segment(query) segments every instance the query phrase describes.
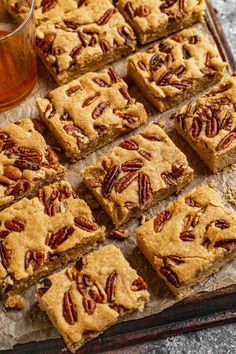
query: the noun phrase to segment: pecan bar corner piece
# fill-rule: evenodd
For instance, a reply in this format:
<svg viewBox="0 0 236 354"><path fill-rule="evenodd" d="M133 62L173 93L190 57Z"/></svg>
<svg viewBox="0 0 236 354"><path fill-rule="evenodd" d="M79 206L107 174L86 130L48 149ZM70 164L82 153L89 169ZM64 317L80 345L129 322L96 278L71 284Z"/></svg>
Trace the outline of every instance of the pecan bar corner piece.
<svg viewBox="0 0 236 354"><path fill-rule="evenodd" d="M165 198L177 190L182 188L192 180L193 176L193 170L189 167L188 162L185 156L173 143L161 128L156 124L148 126L139 134L123 141L120 145L112 149L110 153L102 158L96 165L84 168L81 172L84 182L110 217L116 226L123 224L131 218L140 215L144 210L149 208Z"/></svg>
<svg viewBox="0 0 236 354"><path fill-rule="evenodd" d="M177 298L182 298L190 294L193 287L203 281L209 276L215 273L228 262L236 257L236 214L227 208L223 206L220 195L214 190L207 185L203 185L179 198L176 202L170 205L164 210L137 229L136 236L138 246L144 255L156 271L158 275L166 284L171 291Z"/></svg>
<svg viewBox="0 0 236 354"><path fill-rule="evenodd" d="M74 266L66 269L43 280L37 286L38 299L40 308L46 312L63 337L67 345L68 349L74 352L87 342L98 336L115 323L123 315L137 310L142 311L149 298L149 294L147 290L147 284L128 263L119 249L112 245L108 245L78 260Z"/></svg>
<svg viewBox="0 0 236 354"><path fill-rule="evenodd" d="M195 23L203 20L205 11L205 0L195 0L190 2L183 0L168 0L164 1L156 0L146 0L142 1L132 0L117 0L116 5L125 18L134 30L140 43L143 44L154 41L161 38L166 37L173 33L185 28L192 26Z"/></svg>
<svg viewBox="0 0 236 354"><path fill-rule="evenodd" d="M1 289L3 293L9 296L17 294L30 286L44 276L50 274L68 261L75 260L81 255L89 251L95 247L99 241L103 241L105 228L96 224L91 211L87 204L76 195L69 182L62 180L39 190L37 196L30 200L25 198L12 205L8 208L0 212L0 277Z"/></svg>
<svg viewBox="0 0 236 354"><path fill-rule="evenodd" d="M49 184L59 179L64 176L65 170L64 166L59 163L59 158L49 145L47 145L42 135L35 129L34 122L29 119L24 119L8 125L0 129L0 210L8 206L14 202L24 197L31 197L44 185Z"/></svg>
<svg viewBox="0 0 236 354"><path fill-rule="evenodd" d="M236 162L236 73L230 77L223 80L208 93L202 96L196 101L182 108L175 114L174 119L176 128L181 135L185 138L190 145L199 155L210 169L215 173L231 165Z"/></svg>
<svg viewBox="0 0 236 354"><path fill-rule="evenodd" d="M193 96L222 79L225 68L227 64L223 62L217 49L195 28L189 28L171 36L155 46L146 52L138 52L128 58L128 73L131 77L142 90L147 97L156 107L161 112L166 110Z"/></svg>
<svg viewBox="0 0 236 354"><path fill-rule="evenodd" d="M57 23L56 18L46 21L40 21L36 29L36 42L39 55L46 67L51 73L59 85L65 84L89 71L96 71L108 64L116 61L134 51L136 46L136 41L134 33L130 26L125 21L123 17L113 5L110 0L96 1L98 0L87 0L78 7L68 12L64 12L59 18Z"/></svg>
<svg viewBox="0 0 236 354"><path fill-rule="evenodd" d="M42 119L47 125L65 151L66 156L73 162L82 158L92 152L114 140L118 136L135 129L146 121L148 116L144 106L129 95L127 84L123 80L111 66L102 72L96 73L88 73L66 85L60 87L50 92L45 99L38 98L36 101L39 112Z"/></svg>

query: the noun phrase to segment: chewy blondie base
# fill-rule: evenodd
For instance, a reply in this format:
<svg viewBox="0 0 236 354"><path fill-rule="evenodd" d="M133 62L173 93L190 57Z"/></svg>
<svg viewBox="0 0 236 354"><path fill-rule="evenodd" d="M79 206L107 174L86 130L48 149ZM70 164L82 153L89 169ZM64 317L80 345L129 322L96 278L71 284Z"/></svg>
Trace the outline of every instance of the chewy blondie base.
<svg viewBox="0 0 236 354"><path fill-rule="evenodd" d="M173 33L189 27L195 23L203 20L205 9L205 0L195 0L190 2L178 1L142 0L133 0L129 1L125 0L119 0L115 3L119 10L124 16L134 30L138 38L139 43L144 44L154 41L161 38L166 37Z"/></svg>
<svg viewBox="0 0 236 354"><path fill-rule="evenodd" d="M66 156L73 162L85 157L90 153L109 143L119 136L128 132L136 128L142 124L147 120L148 116L144 106L129 95L127 84L119 76L111 66L110 68L98 73L88 73L78 79L73 81L67 85L58 88L50 92L45 99L38 98L36 101L39 112L42 119L47 125L65 151Z"/></svg>
<svg viewBox="0 0 236 354"><path fill-rule="evenodd" d="M50 146L47 145L43 137L35 128L35 120L25 119L8 125L0 129L0 211L11 204L24 197L34 196L38 189L45 185L52 183L64 176L65 168L60 164L57 156Z"/></svg>
<svg viewBox="0 0 236 354"><path fill-rule="evenodd" d="M149 296L146 283L127 262L118 248L112 245L109 245L78 260L74 266L66 269L43 280L37 287L39 305L42 310L46 311L53 324L59 331L63 337L67 345L68 349L74 352L87 342L101 334L118 320L122 316L136 310L143 311L145 305L148 301Z"/></svg>
<svg viewBox="0 0 236 354"><path fill-rule="evenodd" d="M124 140L120 145L112 149L110 153L104 157L95 165L84 168L81 172L84 182L101 205L110 217L116 226L123 224L131 218L140 215L146 209L154 205L172 193L188 184L193 179L193 170L188 166L188 162L184 154L178 149L164 132L158 125L153 124L144 129L141 133L133 137L128 140Z"/></svg>
<svg viewBox="0 0 236 354"><path fill-rule="evenodd" d="M191 28L182 31L166 39L146 52L138 52L128 58L128 74L142 90L153 105L161 112L162 112L180 103L219 81L223 76L224 69L226 65L222 60L218 52L208 40L195 28Z"/></svg>
<svg viewBox="0 0 236 354"><path fill-rule="evenodd" d="M94 221L91 211L85 202L78 198L68 182L62 181L45 187L38 191L38 196L30 200L25 198L6 209L0 213L1 262L0 265L0 280L2 292L9 295L13 295L27 288L41 278L51 273L69 261L77 259L79 255L83 254L95 247L98 241L102 241L104 234L104 227L99 227Z"/></svg>
<svg viewBox="0 0 236 354"><path fill-rule="evenodd" d="M182 298L190 294L193 287L203 281L210 275L216 272L227 263L236 257L236 215L229 209L223 206L220 195L217 192L206 185L198 187L195 191L188 193L169 206L163 211L138 228L136 233L137 245L156 271L158 275L166 284L172 292L178 298Z"/></svg>
<svg viewBox="0 0 236 354"><path fill-rule="evenodd" d="M190 145L199 155L210 169L215 173L231 165L236 162L236 75L234 74L229 78L225 79L208 93L202 96L197 100L180 109L174 116L175 126L178 131L187 141Z"/></svg>

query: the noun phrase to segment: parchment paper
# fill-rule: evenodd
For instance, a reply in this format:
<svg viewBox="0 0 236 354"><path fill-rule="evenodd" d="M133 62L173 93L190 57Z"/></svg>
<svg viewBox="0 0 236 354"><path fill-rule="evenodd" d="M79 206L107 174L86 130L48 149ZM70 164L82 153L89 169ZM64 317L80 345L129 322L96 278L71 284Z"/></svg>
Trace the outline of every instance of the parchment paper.
<svg viewBox="0 0 236 354"><path fill-rule="evenodd" d="M1 303L0 306L0 349L10 349L17 343L22 343L32 341L38 341L52 338L59 337L59 333L53 327L45 314L38 309L35 299L33 287L25 293L26 302L26 306L24 310L20 312L12 311L5 312ZM181 191L181 194L185 193L202 183L209 183L215 186L223 197L227 189L235 185L236 169L230 169L214 175L207 169L199 157L177 133L173 127L173 123L170 117L175 108L167 113L156 115L153 109L144 101L143 94L133 87L131 92L139 98L153 115L149 119L147 125L154 121L159 121L161 125L175 143L186 155L191 166L195 171L195 178L192 183ZM170 306L176 302L168 291L160 282L155 272L147 262L137 248L135 242L135 230L139 225L140 220L131 220L127 225L131 233L131 237L125 241L112 241L108 239L104 243L114 242L121 249L131 265L137 269L138 273L144 277L148 284L151 296L149 304L143 313L135 313L124 319L125 320L135 319L151 315L159 312ZM47 72L41 63L39 63L39 81L31 95L18 107L0 114L0 127L25 117L34 118L38 117L38 113L35 105L35 98L40 96L44 97L47 92L57 86L55 82ZM230 285L236 284L236 260L226 266L216 274L194 289L193 293L201 291L210 291ZM68 169L67 178L72 184L75 189L81 191L81 186L80 169L91 164L96 162L101 156L109 151L113 146L118 144L124 137L92 154L86 159L77 163L70 165L64 160ZM177 198L175 194L168 198L149 211L143 214L147 219L159 212ZM99 206L95 211L96 217L100 222L106 221L106 227L110 228L111 224ZM124 59L114 65L117 71L123 76L126 74L126 61ZM195 25L213 42L211 35L208 31L206 25ZM136 135L137 130L127 135ZM138 129L143 129L144 126Z"/></svg>

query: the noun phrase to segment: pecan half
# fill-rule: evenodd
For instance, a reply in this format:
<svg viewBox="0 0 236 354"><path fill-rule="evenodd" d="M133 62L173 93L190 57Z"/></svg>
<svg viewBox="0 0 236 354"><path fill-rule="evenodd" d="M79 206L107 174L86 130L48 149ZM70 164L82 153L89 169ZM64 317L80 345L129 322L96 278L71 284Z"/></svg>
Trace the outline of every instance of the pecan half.
<svg viewBox="0 0 236 354"><path fill-rule="evenodd" d="M119 90L119 91L126 100L130 101L131 99L131 98L126 88L125 87L121 87Z"/></svg>
<svg viewBox="0 0 236 354"><path fill-rule="evenodd" d="M174 186L175 184L176 186L176 182L172 174L172 173L167 172L163 172L162 174L161 172L161 177L162 179L165 183L168 189L169 188L170 188Z"/></svg>
<svg viewBox="0 0 236 354"><path fill-rule="evenodd" d="M219 132L219 121L215 118L213 118L209 120L206 123L206 136L212 138L216 136Z"/></svg>
<svg viewBox="0 0 236 354"><path fill-rule="evenodd" d="M86 295L85 295L82 300L84 309L87 314L92 315L94 312L96 308L96 303L90 296Z"/></svg>
<svg viewBox="0 0 236 354"><path fill-rule="evenodd" d="M228 90L233 86L232 82L228 81L230 82L222 83L219 88L215 91L213 92L216 93L222 93Z"/></svg>
<svg viewBox="0 0 236 354"><path fill-rule="evenodd" d="M78 56L80 55L83 49L84 48L80 45L81 46L77 46L72 49L70 53L70 57L71 56L73 60L72 64L73 64L77 57Z"/></svg>
<svg viewBox="0 0 236 354"><path fill-rule="evenodd" d="M85 259L82 255L76 262L75 265L75 269L76 267L77 271L81 271L85 265Z"/></svg>
<svg viewBox="0 0 236 354"><path fill-rule="evenodd" d="M108 75L110 76L111 82L112 83L117 83L120 79L119 75L118 74L114 69L115 68L111 67L108 69Z"/></svg>
<svg viewBox="0 0 236 354"><path fill-rule="evenodd" d="M140 5L139 7L135 9L134 14L134 16L143 17L145 17L149 15L150 11L148 7L144 5Z"/></svg>
<svg viewBox="0 0 236 354"><path fill-rule="evenodd" d="M176 179L182 176L185 170L185 167L182 165L177 165L175 162L172 166L172 175L174 179Z"/></svg>
<svg viewBox="0 0 236 354"><path fill-rule="evenodd" d="M161 4L160 9L161 11L169 8L174 5L177 1L178 0L166 0Z"/></svg>
<svg viewBox="0 0 236 354"><path fill-rule="evenodd" d="M96 107L92 113L92 118L95 119L99 118L101 116L105 109L109 107L110 105L110 103L108 102L103 102L101 103Z"/></svg>
<svg viewBox="0 0 236 354"><path fill-rule="evenodd" d="M48 243L48 247L49 246L53 249L55 249L62 243L67 240L68 237L72 235L75 229L74 228L70 226L67 226L61 229L56 233L52 235Z"/></svg>
<svg viewBox="0 0 236 354"><path fill-rule="evenodd" d="M11 179L17 180L21 178L22 177L22 173L18 168L11 165L6 165L4 168L4 176L5 176Z"/></svg>
<svg viewBox="0 0 236 354"><path fill-rule="evenodd" d="M36 44L40 52L42 52L43 56L47 59L47 58L51 53L52 55L52 48L55 36L54 34L46 34L43 39L41 39L37 37L36 40Z"/></svg>
<svg viewBox="0 0 236 354"><path fill-rule="evenodd" d="M222 121L221 125L221 129L225 129L226 130L231 131L233 123L233 117L231 113L232 112L227 111L229 112L226 112L224 119Z"/></svg>
<svg viewBox="0 0 236 354"><path fill-rule="evenodd" d="M166 223L171 218L172 214L170 211L164 211L159 214L159 216L158 214L154 220L154 231L157 233L161 231Z"/></svg>
<svg viewBox="0 0 236 354"><path fill-rule="evenodd" d="M8 236L10 232L9 230L3 230L1 231L0 232L0 240L1 240Z"/></svg>
<svg viewBox="0 0 236 354"><path fill-rule="evenodd" d="M39 281L40 287L37 288L37 292L41 298L45 293L46 293L51 286L52 284L51 280L49 278L45 278Z"/></svg>
<svg viewBox="0 0 236 354"><path fill-rule="evenodd" d="M138 148L139 148L137 143L133 140L124 140L123 142L118 145L124 149L129 150L138 150Z"/></svg>
<svg viewBox="0 0 236 354"><path fill-rule="evenodd" d="M151 159L151 153L144 149L140 149L138 152L139 154L147 160L150 161Z"/></svg>
<svg viewBox="0 0 236 354"><path fill-rule="evenodd" d="M100 95L98 92L97 94L96 94L93 96L89 97L84 101L82 106L83 108L88 106L94 102Z"/></svg>
<svg viewBox="0 0 236 354"><path fill-rule="evenodd" d="M30 251L26 253L25 257L25 261L24 266L25 264L25 269L27 269L31 263L34 272L36 270L39 268L44 264L45 260L45 253L42 251Z"/></svg>
<svg viewBox="0 0 236 354"><path fill-rule="evenodd" d="M118 32L120 35L124 40L127 45L133 47L131 48L135 48L132 43L132 40L130 34L128 33L126 28L124 27L120 27L119 29L118 27Z"/></svg>
<svg viewBox="0 0 236 354"><path fill-rule="evenodd" d="M18 168L21 171L27 170L36 171L40 169L39 165L34 163L31 163L27 161L23 160L16 160L14 163L14 167Z"/></svg>
<svg viewBox="0 0 236 354"><path fill-rule="evenodd" d="M226 220L222 219L216 219L218 220L214 220L209 223L206 227L207 230L212 224L216 227L222 229L226 229L230 227L230 225Z"/></svg>
<svg viewBox="0 0 236 354"><path fill-rule="evenodd" d="M146 67L144 63L142 61L138 61L137 65L138 65L141 70L146 71Z"/></svg>
<svg viewBox="0 0 236 354"><path fill-rule="evenodd" d="M174 74L179 78L183 76L186 72L186 68L182 65L178 66L174 71Z"/></svg>
<svg viewBox="0 0 236 354"><path fill-rule="evenodd" d="M104 53L108 53L111 49L109 43L105 40L104 39L99 42L101 48L103 52Z"/></svg>
<svg viewBox="0 0 236 354"><path fill-rule="evenodd" d="M115 12L116 14L116 9L114 8L110 8L112 9L108 9L97 21L96 24L102 26L100 25L105 25L110 19Z"/></svg>
<svg viewBox="0 0 236 354"><path fill-rule="evenodd" d="M189 51L185 45L183 45L182 48L182 53L183 59L188 60L190 57L191 59L191 56L189 52Z"/></svg>
<svg viewBox="0 0 236 354"><path fill-rule="evenodd" d="M121 193L135 180L138 176L136 172L128 172L128 173L119 179L117 181L115 185L115 189L117 193Z"/></svg>
<svg viewBox="0 0 236 354"><path fill-rule="evenodd" d="M64 295L63 302L63 315L65 319L68 324L73 325L77 322L77 313L74 305L72 299L71 295L70 290L67 290Z"/></svg>
<svg viewBox="0 0 236 354"><path fill-rule="evenodd" d="M188 206L193 207L200 207L202 206L191 197L187 197L186 199L185 197L185 202Z"/></svg>
<svg viewBox="0 0 236 354"><path fill-rule="evenodd" d="M165 259L163 259L165 266L167 263L168 265L170 261L171 262L178 265L185 262L184 261L180 256L172 255L170 255L163 258Z"/></svg>
<svg viewBox="0 0 236 354"><path fill-rule="evenodd" d="M176 123L177 123L180 128L184 131L186 130L186 126L185 117L183 114L176 114L174 118Z"/></svg>
<svg viewBox="0 0 236 354"><path fill-rule="evenodd" d="M174 82L170 83L170 85L178 89L179 90L184 90L192 87L192 83L189 81L185 80L181 82Z"/></svg>
<svg viewBox="0 0 236 354"><path fill-rule="evenodd" d="M167 53L171 53L171 52L173 48L173 47L169 42L168 44L165 40L163 43L162 41L159 45L159 50L162 52Z"/></svg>
<svg viewBox="0 0 236 354"><path fill-rule="evenodd" d="M128 160L123 163L122 162L121 169L121 170L125 172L129 172L136 171L142 168L143 167L143 163L141 159L134 159L132 160Z"/></svg>
<svg viewBox="0 0 236 354"><path fill-rule="evenodd" d="M139 276L136 280L133 281L132 286L132 290L137 291L145 290L147 289L147 285L143 278Z"/></svg>
<svg viewBox="0 0 236 354"><path fill-rule="evenodd" d="M12 254L12 250L8 248L5 246L4 245L2 241L0 241L0 256L2 264L6 270L9 266L10 266Z"/></svg>
<svg viewBox="0 0 236 354"><path fill-rule="evenodd" d="M5 195L9 195L18 196L26 192L26 191L30 186L30 182L27 180L22 180L24 179L20 180L19 180L14 187L10 187L5 190Z"/></svg>
<svg viewBox="0 0 236 354"><path fill-rule="evenodd" d="M74 220L76 226L88 232L92 232L97 230L98 228L97 224L94 222L90 220L83 217L75 217Z"/></svg>
<svg viewBox="0 0 236 354"><path fill-rule="evenodd" d="M106 284L105 290L107 297L107 301L109 304L112 300L114 290L115 286L115 284L117 277L117 273L115 270L111 272L107 279Z"/></svg>
<svg viewBox="0 0 236 354"><path fill-rule="evenodd" d="M114 165L114 166L108 169L103 181L102 186L102 195L106 198L110 195L111 191L120 172L119 166L118 165Z"/></svg>
<svg viewBox="0 0 236 354"><path fill-rule="evenodd" d="M139 198L139 202L141 206L142 206L147 203L147 201L151 198L153 193L151 183L149 178L148 175L142 172L140 172L138 176L138 182L139 192L138 190Z"/></svg>
<svg viewBox="0 0 236 354"><path fill-rule="evenodd" d="M120 240L122 241L126 239L130 236L129 230L128 229L122 230L124 229L115 229L110 232L109 237L112 239Z"/></svg>
<svg viewBox="0 0 236 354"><path fill-rule="evenodd" d="M42 10L43 14L44 13L52 9L56 6L57 2L57 0L42 0L41 4Z"/></svg>
<svg viewBox="0 0 236 354"><path fill-rule="evenodd" d="M224 137L217 146L216 149L218 151L223 150L230 146L230 145L236 137L236 131L232 131L234 132L231 132Z"/></svg>
<svg viewBox="0 0 236 354"><path fill-rule="evenodd" d="M152 74L161 67L164 63L162 58L160 58L158 54L154 54L151 58L149 64L150 71Z"/></svg>
<svg viewBox="0 0 236 354"><path fill-rule="evenodd" d="M79 85L75 85L77 86L73 86L67 89L66 91L66 95L70 97L75 95L78 91L82 90L81 86Z"/></svg>
<svg viewBox="0 0 236 354"><path fill-rule="evenodd" d="M202 129L202 123L200 119L198 118L194 118L193 121L192 126L190 130L193 138L195 139L199 136Z"/></svg>
<svg viewBox="0 0 236 354"><path fill-rule="evenodd" d="M20 219L16 218L15 218L11 220L6 220L4 223L4 225L8 230L17 232L21 232L25 229L25 225L24 224Z"/></svg>
<svg viewBox="0 0 236 354"><path fill-rule="evenodd" d="M109 85L103 80L99 78L94 78L93 80L98 86L103 87L109 87Z"/></svg>
<svg viewBox="0 0 236 354"><path fill-rule="evenodd" d="M194 234L192 230L187 230L182 232L181 232L179 237L180 237L181 240L184 241L190 242L194 240L195 238Z"/></svg>
<svg viewBox="0 0 236 354"><path fill-rule="evenodd" d="M160 269L160 273L167 279L169 283L173 285L174 287L179 288L180 285L179 282L177 275L175 274L169 266L164 266L166 267L161 266Z"/></svg>
<svg viewBox="0 0 236 354"><path fill-rule="evenodd" d="M216 241L214 245L214 247L219 247L224 248L228 251L230 251L232 247L236 242L236 240L234 239L227 239L229 240L224 240Z"/></svg>
<svg viewBox="0 0 236 354"><path fill-rule="evenodd" d="M195 44L199 43L200 39L198 35L194 35L194 36L189 37L189 43L191 44Z"/></svg>
<svg viewBox="0 0 236 354"><path fill-rule="evenodd" d="M157 142L163 141L163 139L153 134L145 133L141 133L140 135L147 140L154 141L159 141Z"/></svg>
<svg viewBox="0 0 236 354"><path fill-rule="evenodd" d="M158 80L157 80L156 84L160 86L164 86L169 85L169 83L173 73L173 70L171 69L168 70L162 73Z"/></svg>
<svg viewBox="0 0 236 354"><path fill-rule="evenodd" d="M124 11L127 13L131 20L134 18L134 10L132 6L132 3L131 2L127 2L124 7Z"/></svg>

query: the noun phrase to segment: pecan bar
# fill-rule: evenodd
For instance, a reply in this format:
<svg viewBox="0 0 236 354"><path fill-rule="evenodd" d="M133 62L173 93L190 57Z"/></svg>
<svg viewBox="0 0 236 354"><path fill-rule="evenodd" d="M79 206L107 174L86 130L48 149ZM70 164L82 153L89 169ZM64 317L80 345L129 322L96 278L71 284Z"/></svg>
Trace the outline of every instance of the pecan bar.
<svg viewBox="0 0 236 354"><path fill-rule="evenodd" d="M188 162L184 154L178 149L164 132L158 125L153 124L149 126L138 135L124 141L118 146L113 149L108 155L104 157L95 165L83 169L81 173L85 183L113 221L115 225L121 225L129 219L140 214L146 209L152 206L172 193L188 184L193 179L193 170L188 166Z"/></svg>
<svg viewBox="0 0 236 354"><path fill-rule="evenodd" d="M166 110L183 101L222 79L224 69L226 65L222 60L218 52L213 45L194 28L190 28L182 31L166 39L146 52L139 52L131 56L128 60L128 73L142 90L147 97L157 108L161 112Z"/></svg>
<svg viewBox="0 0 236 354"><path fill-rule="evenodd" d="M40 57L59 85L65 84L83 74L89 71L95 71L103 67L107 64L116 61L134 51L136 43L135 36L131 28L125 21L123 17L113 5L110 0L96 1L98 0L87 0L74 10L64 13L57 22L53 15L51 20L39 22L36 31L36 41L38 52ZM47 8L43 11L47 12Z"/></svg>
<svg viewBox="0 0 236 354"><path fill-rule="evenodd" d="M35 130L33 121L29 119L24 119L0 129L0 210L8 206L19 199L23 197L32 195L43 185L51 183L60 178L64 175L65 171L64 167L60 165L56 153L48 146L40 133Z"/></svg>
<svg viewBox="0 0 236 354"><path fill-rule="evenodd" d="M178 299L187 295L191 292L193 286L203 281L209 276L217 271L236 256L236 214L231 212L230 210L222 205L221 198L217 192L206 185L198 187L195 191L188 193L169 206L157 216L152 218L142 226L137 229L137 245L156 271L159 277L162 279Z"/></svg>
<svg viewBox="0 0 236 354"><path fill-rule="evenodd" d="M85 202L79 199L68 182L61 181L38 190L38 196L30 200L25 198L6 209L0 213L0 252L1 256L0 269L0 284L3 292L10 294L14 294L23 290L44 276L59 268L63 264L70 260L76 260L78 256L93 248L97 242L103 240L104 228L97 225L94 221L91 211Z"/></svg>
<svg viewBox="0 0 236 354"><path fill-rule="evenodd" d="M87 73L79 79L73 81L67 85L58 88L50 92L45 99L38 99L36 100L40 115L51 131L56 137L65 151L66 155L72 162L82 158L101 147L112 141L117 137L134 129L146 121L147 114L143 105L139 103L129 95L126 84L118 75L112 67L100 73Z"/></svg>
<svg viewBox="0 0 236 354"><path fill-rule="evenodd" d="M236 162L236 73L229 78L224 80L209 93L199 98L197 101L193 102L179 110L174 117L176 127L182 136L186 139L193 149L197 152L207 165L214 173Z"/></svg>
<svg viewBox="0 0 236 354"><path fill-rule="evenodd" d="M116 5L125 18L136 32L138 39L141 44L144 44L167 36L182 29L189 27L196 22L203 20L205 8L205 0L195 0L191 1L179 0L167 0L163 1L157 0L133 0L129 1L125 0L118 0Z"/></svg>
<svg viewBox="0 0 236 354"><path fill-rule="evenodd" d="M112 325L123 315L136 310L143 311L145 305L149 299L149 295L145 281L130 266L118 248L112 245L109 245L78 260L74 266L66 269L43 280L37 285L37 291L39 304L42 310L46 311L54 325L59 331L63 337L69 349L73 352L80 348L83 344L99 335Z"/></svg>

